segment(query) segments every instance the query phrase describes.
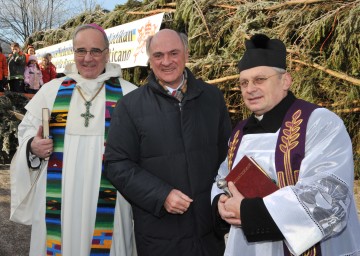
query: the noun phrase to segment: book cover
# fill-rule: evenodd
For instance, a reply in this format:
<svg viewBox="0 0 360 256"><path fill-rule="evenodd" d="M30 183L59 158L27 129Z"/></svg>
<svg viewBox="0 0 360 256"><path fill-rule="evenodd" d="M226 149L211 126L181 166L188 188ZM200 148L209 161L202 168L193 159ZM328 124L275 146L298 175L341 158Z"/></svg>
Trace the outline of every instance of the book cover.
<svg viewBox="0 0 360 256"><path fill-rule="evenodd" d="M49 138L49 127L50 113L48 108L42 108L42 118L43 134L43 138L45 139ZM46 157L45 160L49 160L49 157Z"/></svg>
<svg viewBox="0 0 360 256"><path fill-rule="evenodd" d="M244 156L234 168L230 172L225 179L227 182L232 181L235 185L240 193L247 198L262 197L262 198L274 192L279 189L272 179L268 176L266 172L256 163L254 159Z"/></svg>
<svg viewBox="0 0 360 256"><path fill-rule="evenodd" d="M42 108L42 118L43 134L43 138L49 138L49 122L50 118L49 114L50 116L49 109L47 108Z"/></svg>

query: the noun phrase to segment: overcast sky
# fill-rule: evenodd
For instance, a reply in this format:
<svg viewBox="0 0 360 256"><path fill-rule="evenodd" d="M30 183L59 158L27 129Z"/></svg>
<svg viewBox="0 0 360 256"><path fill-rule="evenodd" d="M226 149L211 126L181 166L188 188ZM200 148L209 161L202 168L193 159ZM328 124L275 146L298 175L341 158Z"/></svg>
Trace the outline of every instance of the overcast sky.
<svg viewBox="0 0 360 256"><path fill-rule="evenodd" d="M98 4L99 4L104 8L110 10L108 11L112 11L114 8L116 4L123 4L127 2L127 0L97 0Z"/></svg>

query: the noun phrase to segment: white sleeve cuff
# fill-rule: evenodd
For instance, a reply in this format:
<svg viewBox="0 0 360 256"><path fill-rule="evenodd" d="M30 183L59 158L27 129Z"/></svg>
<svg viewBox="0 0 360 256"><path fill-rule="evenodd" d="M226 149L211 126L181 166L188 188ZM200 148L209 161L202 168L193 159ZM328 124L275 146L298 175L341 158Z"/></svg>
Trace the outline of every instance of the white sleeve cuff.
<svg viewBox="0 0 360 256"><path fill-rule="evenodd" d="M30 168L34 169L38 169L40 167L41 163L41 159L35 155L30 152L29 151L29 156Z"/></svg>

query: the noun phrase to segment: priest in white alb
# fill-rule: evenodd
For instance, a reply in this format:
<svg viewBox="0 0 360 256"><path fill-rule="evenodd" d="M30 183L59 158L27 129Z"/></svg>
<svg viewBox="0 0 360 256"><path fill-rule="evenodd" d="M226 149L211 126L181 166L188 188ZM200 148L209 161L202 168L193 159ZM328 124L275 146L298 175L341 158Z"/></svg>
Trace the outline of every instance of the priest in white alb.
<svg viewBox="0 0 360 256"><path fill-rule="evenodd" d="M73 38L74 57L75 63L67 65L65 69L65 77L53 80L43 86L25 107L27 111L18 129L19 147L11 165L11 220L32 226L30 256L53 255L74 255L78 256L103 255L132 256L137 254L133 232L132 212L130 205L116 190L103 175L103 157L112 111L116 104L123 96L137 87L122 78L120 65L109 63L109 42L104 30L96 24L87 24L79 27L75 30ZM49 110L50 117L49 126L49 137L43 137L42 114L44 108Z"/></svg>
<svg viewBox="0 0 360 256"><path fill-rule="evenodd" d="M277 184L278 190L265 196L244 197L230 181L227 187L232 195L227 197L215 182L212 189L212 199L215 224L219 233L226 233L226 223L231 224L224 256L284 256L296 255L321 256L360 255L360 227L353 193L354 169L351 139L342 120L334 112L298 98L290 91L292 80L290 73L286 71L286 48L284 43L277 39L271 39L262 34L257 34L245 42L246 50L238 65L240 73L239 86L245 105L253 113L249 118L240 122L234 129L229 142L228 156L218 171L218 180L225 178L234 168L244 156L252 157ZM258 185L257 180L251 182L254 186ZM245 186L239 188L240 192Z"/></svg>

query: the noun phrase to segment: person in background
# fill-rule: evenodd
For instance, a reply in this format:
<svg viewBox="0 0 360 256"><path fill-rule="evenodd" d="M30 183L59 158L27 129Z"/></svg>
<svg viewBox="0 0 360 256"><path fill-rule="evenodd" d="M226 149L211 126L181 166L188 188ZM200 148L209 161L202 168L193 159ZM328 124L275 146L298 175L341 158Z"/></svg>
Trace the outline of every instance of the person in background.
<svg viewBox="0 0 360 256"><path fill-rule="evenodd" d="M26 63L30 62L29 61L29 57L33 55L35 55L35 50L34 46L30 45L28 45L26 51L25 55L26 57Z"/></svg>
<svg viewBox="0 0 360 256"><path fill-rule="evenodd" d="M8 72L7 60L5 55L4 55L2 51L2 47L0 45L0 92L4 92L4 89L7 84Z"/></svg>
<svg viewBox="0 0 360 256"><path fill-rule="evenodd" d="M42 73L38 64L37 59L35 55L31 55L29 58L29 62L27 64L25 68L24 77L26 92L31 94L35 94L40 88L44 83Z"/></svg>
<svg viewBox="0 0 360 256"><path fill-rule="evenodd" d="M169 29L164 29L148 38L146 48L152 70L145 85L125 96L116 107L109 132L109 137L105 153L105 170L108 178L114 185L132 204L134 213L134 224L137 248L139 256L149 255L164 256L196 256L223 255L225 241L216 237L212 225L210 198L211 186L219 166L226 156L228 138L231 132L231 124L223 95L219 89L196 78L185 65L188 59L188 41L186 35Z"/></svg>
<svg viewBox="0 0 360 256"><path fill-rule="evenodd" d="M61 255L87 256L91 255L136 256L136 248L134 244L132 214L131 207L103 175L103 157L109 125L114 107L123 96L137 87L122 78L121 67L117 64L109 63L109 43L105 30L96 24L86 24L76 28L73 36L74 58L75 63L68 64L65 68L65 77L53 80L43 85L26 106L27 111L18 128L19 147L11 165L11 220L25 224L32 224L30 251L30 256ZM43 130L42 113L44 108L51 112L49 131L50 137L43 137Z"/></svg>
<svg viewBox="0 0 360 256"><path fill-rule="evenodd" d="M217 180L224 178L245 155L254 159L278 185L279 189L263 198L245 198L230 181L228 187L233 196L228 198L214 183L212 191L212 199L218 211L214 213L220 228L223 220L231 225L226 247L225 256L253 256L310 255L337 256L342 255L360 255L360 227L353 195L354 171L352 144L343 122L337 115L327 109L297 98L290 90L292 79L290 74L286 70L286 48L283 42L277 39L273 39L258 33L245 42L246 50L238 65L240 73L239 87L245 104L252 114L249 118L240 122L235 128L229 142L228 156L219 169Z"/></svg>
<svg viewBox="0 0 360 256"><path fill-rule="evenodd" d="M50 66L55 72L55 74L57 74L56 67L52 62L52 54L50 53L46 53L45 56L48 60L48 62Z"/></svg>
<svg viewBox="0 0 360 256"><path fill-rule="evenodd" d="M11 45L12 54L9 54L8 61L8 76L10 91L15 92L24 93L25 91L24 80L24 75L26 63L25 61L26 59L25 55L20 49L19 43L13 42Z"/></svg>
<svg viewBox="0 0 360 256"><path fill-rule="evenodd" d="M43 56L40 61L40 62L39 66L42 73L44 83L46 83L52 80L53 79L55 79L57 75L55 66L51 63L50 65L49 60L46 56Z"/></svg>

